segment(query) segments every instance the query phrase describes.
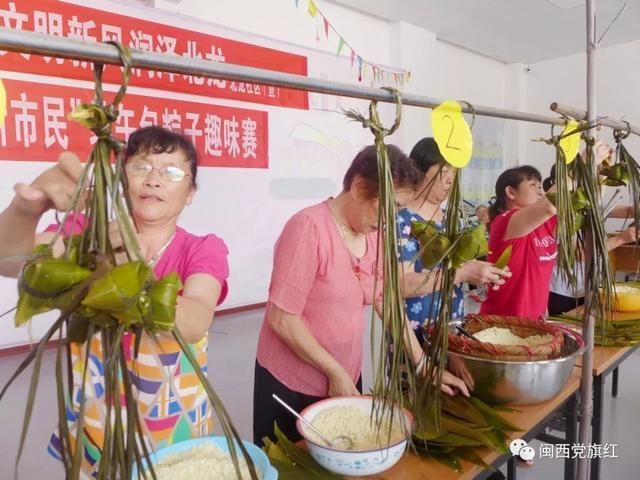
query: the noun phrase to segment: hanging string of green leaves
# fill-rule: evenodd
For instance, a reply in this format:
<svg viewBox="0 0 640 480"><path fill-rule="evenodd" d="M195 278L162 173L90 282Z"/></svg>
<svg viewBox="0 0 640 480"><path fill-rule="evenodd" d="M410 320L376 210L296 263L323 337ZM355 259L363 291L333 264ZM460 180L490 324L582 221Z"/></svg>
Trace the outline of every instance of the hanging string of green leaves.
<svg viewBox="0 0 640 480"><path fill-rule="evenodd" d="M61 340L57 346L55 372L58 407L58 427L61 455L67 479L79 479L84 448L96 448L84 430L86 401L85 384L88 374L88 356L92 340L98 336L102 343L105 391L103 396L105 404L104 438L97 475L98 480L129 479L135 467L143 478L155 478L137 406L136 392L129 375L122 341L126 331L135 336L135 354L137 358L141 337L167 331L173 335L202 383L227 439L237 475L241 479L238 461L238 446L250 469L252 479L257 480L255 468L223 405L199 367L193 353L175 324L177 293L183 286L175 273L158 281L141 254L131 216L122 155L124 144L110 135L131 74L130 52L116 43L124 66L122 84L112 103L106 105L102 87L103 65L95 65L95 101L91 104L82 104L69 116L96 134L97 140L72 198L70 209L63 216L60 227L50 245L38 245L25 264L19 278L19 296L15 325L25 324L36 314L55 309L60 310L60 316L14 373L0 393L0 400L17 377L32 363L33 368L16 462L16 469L22 453L33 409L44 348L56 333ZM61 227L72 212L83 212L88 222L82 233L64 238L65 252L59 259L53 256L53 245L63 235ZM71 343L83 343L84 366L79 396L73 400ZM118 265L108 232L110 217L119 223L128 262ZM77 424L74 439L67 422L68 412L76 412ZM114 169L111 163L112 155L116 160Z"/></svg>
<svg viewBox="0 0 640 480"><path fill-rule="evenodd" d="M419 382L414 414L417 420L416 436L421 430L428 431L435 427L438 431L440 427L441 405L441 392L439 387L441 383L442 374L447 366L447 358L449 327L449 322L453 313L453 301L456 271L459 257L467 257L485 249L478 246L479 236L473 234L473 231L468 232L469 242L472 247L468 252L459 249L458 244L466 250L461 240L467 236L461 234L461 222L463 218L461 188L461 169L455 169L453 182L449 194L445 216L445 230L439 234L445 236L450 240L451 246L443 254L440 263L444 266L439 270L435 281L434 290L440 292L438 305L433 305L431 313L425 322L424 327L429 336L423 347L428 361L427 366L427 374ZM421 249L429 249L428 244L421 245ZM452 243L450 239L455 239Z"/></svg>
<svg viewBox="0 0 640 480"><path fill-rule="evenodd" d="M405 336L409 334L405 320L404 301L400 286L399 269L397 253L398 235L396 226L397 210L393 180L384 139L396 131L401 122L402 106L400 93L393 88L383 87L396 97L396 117L392 127L386 128L382 125L377 108L377 101L370 102L368 118L354 110L344 111L347 117L370 129L374 135L377 153L378 175L379 179L378 248L377 266L381 264L383 268L383 294L382 315L383 333L380 337L379 353L377 364L374 369L374 412L376 425L380 426L386 418L389 426L394 418L393 406L397 404L405 405L412 399L416 386L415 366L410 353L405 346ZM372 351L375 351L375 331L372 327ZM404 392L408 388L408 398Z"/></svg>
<svg viewBox="0 0 640 480"><path fill-rule="evenodd" d="M557 267L563 279L575 290L577 283L577 279L575 271L576 261L576 242L577 238L576 217L572 202L572 181L569 175L567 160L564 150L560 147L560 140L571 135L579 135L581 130L578 128L563 135L551 137L556 153L555 164L556 178L555 183L556 191L552 196L557 212L556 242L558 246Z"/></svg>
<svg viewBox="0 0 640 480"><path fill-rule="evenodd" d="M581 189L584 193L585 200L589 206L582 211L584 215L584 225L578 233L578 245L583 246L583 251L591 253L585 256L585 272L586 286L591 289L586 295L585 309L584 314L586 319L592 317L596 319L596 326L600 326L603 332L613 309L614 283L614 277L610 267L607 242L608 237L605 227L601 204L601 194L599 177L595 167L596 161L594 153L595 140L591 137L585 138L586 146L586 158L577 157L573 171L576 189ZM559 249L567 248L560 243Z"/></svg>
<svg viewBox="0 0 640 480"><path fill-rule="evenodd" d="M614 131L614 136L616 143L616 165L621 165L625 171L616 176L628 185L631 202L633 209L633 221L636 227L636 230L640 229L640 168L637 162L626 148L622 142L629 136L630 131L624 132L618 131ZM602 175L607 173L606 170L599 173ZM608 176L605 181L610 179Z"/></svg>

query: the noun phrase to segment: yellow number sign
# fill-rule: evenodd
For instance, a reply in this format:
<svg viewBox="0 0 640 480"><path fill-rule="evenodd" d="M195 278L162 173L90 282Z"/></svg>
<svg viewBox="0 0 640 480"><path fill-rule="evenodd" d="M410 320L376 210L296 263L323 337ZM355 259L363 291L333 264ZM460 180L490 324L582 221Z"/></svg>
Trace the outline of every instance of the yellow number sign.
<svg viewBox="0 0 640 480"><path fill-rule="evenodd" d="M0 127L4 126L4 124L6 113L6 91L3 83L1 79L0 80Z"/></svg>
<svg viewBox="0 0 640 480"><path fill-rule="evenodd" d="M460 104L454 101L448 101L444 102L432 111L432 116L431 116L433 135L441 153L448 163L457 168L462 168L468 164L472 155L473 141L470 129L462 114L462 110Z"/></svg>
<svg viewBox="0 0 640 480"><path fill-rule="evenodd" d="M581 137L580 133L575 133L562 138L559 142L560 147L563 151L565 156L565 160L567 164L573 163L578 153ZM579 123L574 120L569 120L561 133L561 136L574 131L579 127Z"/></svg>

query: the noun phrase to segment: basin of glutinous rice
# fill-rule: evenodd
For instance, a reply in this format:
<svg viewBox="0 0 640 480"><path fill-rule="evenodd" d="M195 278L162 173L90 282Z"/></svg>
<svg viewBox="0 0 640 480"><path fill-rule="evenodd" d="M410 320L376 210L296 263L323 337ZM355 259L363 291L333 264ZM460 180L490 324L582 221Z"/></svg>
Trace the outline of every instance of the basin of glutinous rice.
<svg viewBox="0 0 640 480"><path fill-rule="evenodd" d="M465 330L474 336L478 341L466 337L453 332L449 336L449 350L453 352L481 358L508 361L529 361L554 359L561 355L564 343L564 334L561 328L549 322L509 316L491 315L468 315L464 325Z"/></svg>
<svg viewBox="0 0 640 480"><path fill-rule="evenodd" d="M534 346L544 344L553 340L553 335L549 334L535 335L531 335L527 337L521 337L513 333L510 329L503 327L491 327L479 331L474 335L478 340L496 345L515 345Z"/></svg>
<svg viewBox="0 0 640 480"><path fill-rule="evenodd" d="M389 419L386 413L380 429L376 424L375 419L355 406L334 406L321 411L313 419L311 423L330 440L340 436L348 436L353 442L353 447L349 450L371 450L384 448L404 440L406 436L399 421L392 423L389 437ZM327 445L322 438L309 428L305 428L305 434L315 442L321 445ZM339 449L342 445L336 445Z"/></svg>
<svg viewBox="0 0 640 480"><path fill-rule="evenodd" d="M230 455L211 444L207 443L201 445L197 445L188 450L170 455L166 457L153 466L158 480L237 480L238 478ZM251 479L250 473L242 454L238 451L238 458L242 479ZM262 478L262 474L258 471L258 478Z"/></svg>

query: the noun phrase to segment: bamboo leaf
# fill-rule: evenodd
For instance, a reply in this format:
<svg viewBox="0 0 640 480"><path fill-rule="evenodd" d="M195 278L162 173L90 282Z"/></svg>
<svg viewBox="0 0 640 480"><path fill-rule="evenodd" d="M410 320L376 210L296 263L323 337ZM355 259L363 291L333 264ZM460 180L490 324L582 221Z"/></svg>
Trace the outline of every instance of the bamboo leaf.
<svg viewBox="0 0 640 480"><path fill-rule="evenodd" d="M175 314L177 303L177 294L182 288L182 284L177 274L173 273L154 283L151 287L148 292L150 303L149 314L148 316L152 323L154 329L163 330L171 330L175 323Z"/></svg>
<svg viewBox="0 0 640 480"><path fill-rule="evenodd" d="M58 436L60 440L60 453L62 461L66 471L70 471L71 467L71 463L66 452L71 452L71 443L67 420L67 405L65 393L65 384L62 366L62 338L61 336L56 349L56 365L55 365L57 404L58 412Z"/></svg>
<svg viewBox="0 0 640 480"><path fill-rule="evenodd" d="M80 391L79 396L79 411L77 417L78 419L76 427L76 439L73 458L71 468L71 478L79 478L83 454L84 452L84 427L86 400L85 393L87 374L89 363L90 348L86 348L82 374ZM87 338L88 344L89 346L93 335L93 325L89 325L87 333Z"/></svg>
<svg viewBox="0 0 640 480"><path fill-rule="evenodd" d="M25 407L25 412L15 462L15 479L17 480L18 476L18 465L23 452L27 434L30 423L36 396L39 377L42 358L48 339L52 336L55 331L58 331L64 320L62 318L54 323L55 329L50 329L50 334L44 336L35 348L35 353L33 357L33 369ZM12 377L0 394L0 400L8 386L14 377Z"/></svg>
<svg viewBox="0 0 640 480"><path fill-rule="evenodd" d="M479 427L486 424L486 418L476 407L471 400L459 395L454 396L443 396L442 406L443 412L446 412L460 419L466 420Z"/></svg>
<svg viewBox="0 0 640 480"><path fill-rule="evenodd" d="M504 269L508 264L511 257L513 246L512 244L509 244L503 251L495 263L496 268Z"/></svg>
<svg viewBox="0 0 640 480"><path fill-rule="evenodd" d="M281 448L287 458L297 466L304 470L310 478L318 478L337 479L342 478L342 476L334 474L325 469L321 465L317 464L309 452L291 442L278 427L277 424L274 424L274 433L278 441L277 446Z"/></svg>
<svg viewBox="0 0 640 480"><path fill-rule="evenodd" d="M475 407L475 408L485 419L488 424L497 430L510 432L523 431L522 429L516 426L497 413L495 409L486 404L476 397L472 396L466 400Z"/></svg>
<svg viewBox="0 0 640 480"><path fill-rule="evenodd" d="M51 298L67 290L89 278L92 272L69 261L53 258L41 257L25 266L19 280L19 286L31 295L38 298Z"/></svg>
<svg viewBox="0 0 640 480"><path fill-rule="evenodd" d="M458 459L454 453L445 453L432 450L428 450L423 453L426 457L434 460L457 472L461 472L462 467Z"/></svg>
<svg viewBox="0 0 640 480"><path fill-rule="evenodd" d="M103 310L111 312L120 311L124 310L137 300L137 297L148 281L151 274L149 267L143 262L138 261L124 264L113 268L94 281L89 291L82 302L82 305L98 310Z"/></svg>

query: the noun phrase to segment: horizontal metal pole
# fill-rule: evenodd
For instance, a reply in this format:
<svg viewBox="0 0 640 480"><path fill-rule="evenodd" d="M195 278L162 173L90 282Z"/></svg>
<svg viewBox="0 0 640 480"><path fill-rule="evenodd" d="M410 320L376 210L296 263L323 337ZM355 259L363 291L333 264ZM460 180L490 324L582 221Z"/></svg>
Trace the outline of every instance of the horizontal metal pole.
<svg viewBox="0 0 640 480"><path fill-rule="evenodd" d="M394 103L394 97L389 93L378 88L366 87L255 68L172 55L132 50L132 66L137 68L223 79L243 81L312 92ZM0 28L0 49L16 52L67 58L106 64L121 64L117 48L112 45L78 40L4 28ZM464 112L487 116L547 124L564 124L564 119L510 110L500 109L474 104L473 108L461 103ZM432 108L441 104L446 99L441 99L411 94L407 94L402 97L404 105Z"/></svg>
<svg viewBox="0 0 640 480"><path fill-rule="evenodd" d="M597 124L620 130L625 133L629 129L634 135L640 135L640 127L630 124L625 123L627 122L612 119L604 116L598 116L596 120ZM587 120L587 112L583 110L578 109L555 102L550 105L551 110L557 113L571 117L578 120Z"/></svg>

